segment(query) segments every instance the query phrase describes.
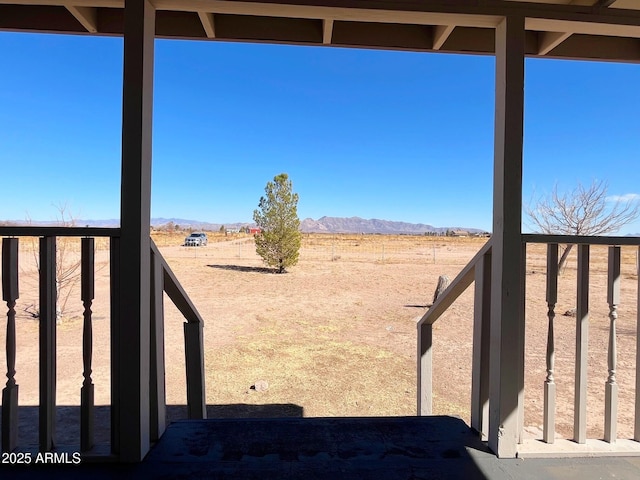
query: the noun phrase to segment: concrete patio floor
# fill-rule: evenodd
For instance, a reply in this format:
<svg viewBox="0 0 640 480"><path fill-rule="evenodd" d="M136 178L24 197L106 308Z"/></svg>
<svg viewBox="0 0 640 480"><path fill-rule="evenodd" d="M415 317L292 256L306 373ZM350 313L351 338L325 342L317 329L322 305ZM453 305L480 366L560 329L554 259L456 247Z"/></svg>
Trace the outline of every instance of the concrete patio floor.
<svg viewBox="0 0 640 480"><path fill-rule="evenodd" d="M438 479L518 480L573 479L579 480L604 479L640 480L640 457L612 457L553 459L497 459L461 419L450 417L427 417L335 418L226 419L196 421L178 421L171 424L162 438L141 463L128 465L84 462L80 465L0 466L0 478L33 478L41 475L51 479L63 478L120 479L132 478L183 479L217 478L224 479L381 479L397 480Z"/></svg>

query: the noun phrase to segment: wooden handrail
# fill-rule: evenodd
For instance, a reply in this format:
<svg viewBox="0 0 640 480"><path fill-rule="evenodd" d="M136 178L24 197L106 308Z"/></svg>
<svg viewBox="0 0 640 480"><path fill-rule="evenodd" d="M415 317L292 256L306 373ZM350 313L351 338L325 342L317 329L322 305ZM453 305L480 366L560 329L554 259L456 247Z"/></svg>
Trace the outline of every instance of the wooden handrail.
<svg viewBox="0 0 640 480"><path fill-rule="evenodd" d="M471 284L474 280L475 270L476 263L485 255L490 252L492 244L490 239L469 262L459 274L455 278L443 293L438 297L434 303L418 322L418 327L425 323L433 324L448 308Z"/></svg>
<svg viewBox="0 0 640 480"><path fill-rule="evenodd" d="M634 246L640 245L640 237L626 236L589 236L557 235L535 234L522 234L522 243L539 243L548 244L552 243L567 244L574 244L617 246L629 245Z"/></svg>
<svg viewBox="0 0 640 480"><path fill-rule="evenodd" d="M203 325L204 321L182 286L155 244L151 239L151 250L156 255L160 262L164 273L164 290L174 304L182 314L188 323L198 323Z"/></svg>
<svg viewBox="0 0 640 480"><path fill-rule="evenodd" d="M23 236L32 237L55 236L68 237L120 237L120 228L86 227L75 227L53 226L49 227L41 226L0 226L0 237L19 237Z"/></svg>
<svg viewBox="0 0 640 480"><path fill-rule="evenodd" d="M188 417L192 419L201 419L206 418L206 396L205 385L203 331L204 321L157 247L151 239L151 247L152 255L160 266L163 274L163 290L182 314L186 321L184 325L185 355L187 386L187 395Z"/></svg>
<svg viewBox="0 0 640 480"><path fill-rule="evenodd" d="M486 305L479 308L474 315L474 338L478 338L482 342L488 342L488 311L488 298L484 288L490 288L490 282L484 285L486 272L490 273L490 256L492 244L490 239L456 277L446 290L439 296L431 307L417 323L418 334L417 343L417 415L432 415L432 370L433 324L446 310L476 279L477 272L480 278L476 286L479 290L476 294L476 300ZM473 382L474 404L473 408L474 412L472 422L479 431L484 432L486 428L488 413L484 397L488 397L488 345L483 348L474 348L474 368L480 373ZM484 263L487 256L489 264ZM476 264L480 266L476 272ZM482 328L484 322L486 329Z"/></svg>
<svg viewBox="0 0 640 480"><path fill-rule="evenodd" d="M523 234L521 238L523 247L527 243L547 244L547 259L546 298L548 323L545 379L544 384L544 410L543 441L549 444L554 443L556 403L555 386L555 343L554 332L555 312L558 296L558 244L578 244L578 257L576 307L576 343L575 366L574 423L573 441L579 444L587 443L587 383L589 308L589 250L591 245L609 246L607 293L607 301L609 309L609 339L607 351L607 380L605 384L605 401L604 442L616 443L617 434L618 386L616 378L617 360L617 334L616 327L620 297L621 246L636 246L640 258L640 237L620 237ZM432 415L433 324L470 285L475 282L472 384L471 426L484 436L487 432L489 405L489 367L491 351L490 339L491 293L491 241L490 239L462 270L418 322L417 355L417 399L418 415ZM634 439L640 442L640 368L640 342L636 350L636 390ZM635 307L640 311L640 293ZM640 312L636 322L640 333ZM635 265L640 274L640 265Z"/></svg>

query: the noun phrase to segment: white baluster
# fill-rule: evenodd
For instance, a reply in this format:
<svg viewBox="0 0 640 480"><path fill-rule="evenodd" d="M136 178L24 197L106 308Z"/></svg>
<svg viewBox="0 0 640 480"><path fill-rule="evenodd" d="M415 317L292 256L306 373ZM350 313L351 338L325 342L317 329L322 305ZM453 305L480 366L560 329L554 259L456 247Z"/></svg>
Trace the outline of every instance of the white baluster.
<svg viewBox="0 0 640 480"><path fill-rule="evenodd" d="M617 426L618 386L616 380L617 347L616 330L616 322L618 315L617 310L620 298L620 246L609 246L608 265L608 277L607 300L609 307L609 317L610 321L608 355L608 378L605 385L605 417L604 438L606 442L612 443L616 442Z"/></svg>
<svg viewBox="0 0 640 480"><path fill-rule="evenodd" d="M546 291L546 299L548 307L548 332L546 356L546 363L547 375L544 384L544 407L543 440L547 443L554 443L555 435L556 388L554 377L555 359L554 329L555 307L557 300L558 266L558 244L548 244L547 249L547 268Z"/></svg>
<svg viewBox="0 0 640 480"><path fill-rule="evenodd" d="M18 432L18 386L15 379L16 348L15 309L16 301L19 297L18 284L18 238L4 238L2 244L2 287L3 299L8 306L6 340L7 380L6 385L2 392L2 448L4 452L9 452L17 448Z"/></svg>

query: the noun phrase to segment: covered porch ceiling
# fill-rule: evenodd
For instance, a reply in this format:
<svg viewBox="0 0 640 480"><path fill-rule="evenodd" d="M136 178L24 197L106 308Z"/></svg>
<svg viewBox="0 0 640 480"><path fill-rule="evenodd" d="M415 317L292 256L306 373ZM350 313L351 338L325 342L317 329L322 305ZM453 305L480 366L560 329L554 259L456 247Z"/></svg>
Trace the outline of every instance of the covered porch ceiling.
<svg viewBox="0 0 640 480"><path fill-rule="evenodd" d="M267 0L255 1L233 0L149 0L156 10L156 37L166 38L274 43L478 54L495 54L495 28L504 16L525 16L526 40L525 55L535 57L640 62L640 0L446 0ZM124 29L124 0L0 0L0 30L115 36L122 36Z"/></svg>

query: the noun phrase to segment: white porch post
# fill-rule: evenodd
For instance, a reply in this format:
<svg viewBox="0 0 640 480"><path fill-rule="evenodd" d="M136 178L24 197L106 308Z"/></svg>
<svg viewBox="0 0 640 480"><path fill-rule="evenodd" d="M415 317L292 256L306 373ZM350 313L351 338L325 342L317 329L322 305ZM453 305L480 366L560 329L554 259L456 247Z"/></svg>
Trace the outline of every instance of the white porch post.
<svg viewBox="0 0 640 480"><path fill-rule="evenodd" d="M149 415L150 395L149 386L150 364L150 224L152 137L152 102L154 39L155 35L155 9L148 0L126 0L124 18L124 53L121 205L121 230L119 264L120 275L118 312L114 324L115 346L112 377L114 411L113 426L116 430L116 452L122 461L140 461L149 450Z"/></svg>
<svg viewBox="0 0 640 480"><path fill-rule="evenodd" d="M522 259L521 236L523 123L524 99L524 58L525 30L523 17L505 17L496 29L496 89L493 227L491 321L490 392L489 447L500 457L515 457L519 434L519 401L524 371L522 351L524 344L524 319L521 311L522 293Z"/></svg>

